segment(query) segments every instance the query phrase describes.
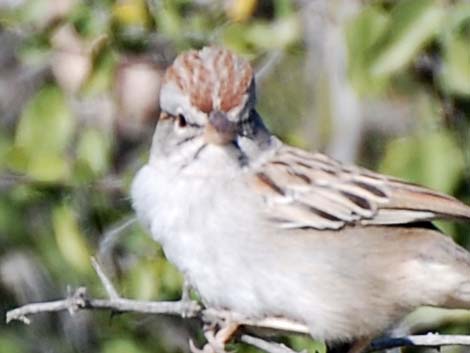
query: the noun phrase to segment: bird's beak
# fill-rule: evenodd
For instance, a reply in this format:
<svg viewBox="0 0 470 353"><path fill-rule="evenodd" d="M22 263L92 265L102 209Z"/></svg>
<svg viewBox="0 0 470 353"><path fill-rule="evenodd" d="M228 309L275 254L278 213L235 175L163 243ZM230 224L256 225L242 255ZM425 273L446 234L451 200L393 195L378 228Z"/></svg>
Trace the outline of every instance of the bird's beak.
<svg viewBox="0 0 470 353"><path fill-rule="evenodd" d="M236 139L237 133L237 124L230 121L225 113L220 111L212 111L209 116L209 121L206 127L204 134L205 139L207 143L219 145L225 145L230 143Z"/></svg>

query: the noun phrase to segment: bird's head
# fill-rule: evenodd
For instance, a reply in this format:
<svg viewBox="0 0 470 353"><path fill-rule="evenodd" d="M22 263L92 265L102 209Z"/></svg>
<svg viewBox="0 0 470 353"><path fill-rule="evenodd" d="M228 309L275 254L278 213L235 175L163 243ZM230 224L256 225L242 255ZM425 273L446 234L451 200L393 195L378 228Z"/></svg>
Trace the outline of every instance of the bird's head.
<svg viewBox="0 0 470 353"><path fill-rule="evenodd" d="M253 70L248 62L228 50L215 47L206 47L198 51L192 50L179 55L166 71L160 95L161 112L154 141L154 149L160 149L159 153L172 154L176 148L180 152L187 148L193 151L206 146L218 146L223 148L232 145L236 146L238 138L249 136L254 126L255 114L254 110L255 100L255 91Z"/></svg>

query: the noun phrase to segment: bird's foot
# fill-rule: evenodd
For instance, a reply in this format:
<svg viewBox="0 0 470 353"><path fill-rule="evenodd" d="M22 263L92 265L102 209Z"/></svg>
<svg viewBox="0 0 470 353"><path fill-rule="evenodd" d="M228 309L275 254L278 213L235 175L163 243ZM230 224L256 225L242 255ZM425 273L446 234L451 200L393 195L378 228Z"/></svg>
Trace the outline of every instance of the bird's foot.
<svg viewBox="0 0 470 353"><path fill-rule="evenodd" d="M194 344L190 339L190 349L192 353L226 353L225 349L225 345L231 340L239 328L239 324L232 321L224 321L221 323L207 325L204 329L204 335L207 341L207 342L202 349L196 348Z"/></svg>

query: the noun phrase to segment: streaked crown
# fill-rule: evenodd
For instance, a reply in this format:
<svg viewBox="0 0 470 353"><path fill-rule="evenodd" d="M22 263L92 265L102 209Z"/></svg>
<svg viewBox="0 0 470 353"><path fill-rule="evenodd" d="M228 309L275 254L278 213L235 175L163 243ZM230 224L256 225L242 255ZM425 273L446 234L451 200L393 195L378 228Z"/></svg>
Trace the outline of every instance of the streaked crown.
<svg viewBox="0 0 470 353"><path fill-rule="evenodd" d="M192 50L178 56L166 72L162 89L160 102L162 109L172 113L179 114L178 109L185 111L194 109L207 114L213 111L219 111L227 113L231 111L240 112L248 102L254 102L253 71L249 63L228 50L215 47L206 47L198 51Z"/></svg>

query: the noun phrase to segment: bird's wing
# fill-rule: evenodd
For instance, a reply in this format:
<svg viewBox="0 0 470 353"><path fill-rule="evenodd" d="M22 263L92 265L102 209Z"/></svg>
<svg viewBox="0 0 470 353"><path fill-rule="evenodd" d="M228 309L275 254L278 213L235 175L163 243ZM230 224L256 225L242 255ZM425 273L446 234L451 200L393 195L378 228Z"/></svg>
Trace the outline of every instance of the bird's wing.
<svg viewBox="0 0 470 353"><path fill-rule="evenodd" d="M280 147L274 156L257 168L249 177L249 181L255 191L261 195L265 201L269 218L284 228L340 229L348 224L381 225L401 224L425 221L441 218L455 218L470 219L470 207L452 197L423 187L357 167L344 165L320 153L311 153L285 145Z"/></svg>

